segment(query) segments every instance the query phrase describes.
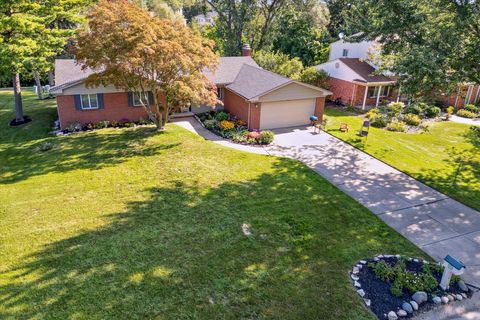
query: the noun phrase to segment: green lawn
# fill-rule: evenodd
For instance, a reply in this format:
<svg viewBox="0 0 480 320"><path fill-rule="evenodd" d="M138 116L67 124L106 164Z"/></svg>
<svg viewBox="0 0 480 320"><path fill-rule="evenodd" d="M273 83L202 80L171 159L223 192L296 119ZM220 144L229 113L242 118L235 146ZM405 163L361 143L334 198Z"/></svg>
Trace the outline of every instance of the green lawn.
<svg viewBox="0 0 480 320"><path fill-rule="evenodd" d="M308 168L296 161L244 153L218 146L174 125L168 125L166 133L157 133L150 127L131 129L106 129L64 137L54 137L48 134L56 113L53 100L41 102L25 92L25 111L34 121L22 127L10 128L6 123L13 117L11 92L0 91L0 318L5 319L273 319L374 319L350 285L348 271L357 260L379 253L400 253L423 256L421 252L372 214ZM42 152L37 149L45 140L54 143L53 150ZM241 232L243 223L249 224L253 235L248 237Z"/></svg>
<svg viewBox="0 0 480 320"><path fill-rule="evenodd" d="M367 142L356 134L361 126L363 120L362 116L355 115L333 108L327 108L326 112L328 119L327 131L337 137L348 142L381 160L448 195L480 211L480 146L472 143L468 137L469 125L450 122L437 122L430 125L428 132L415 134L391 132L383 129L371 128ZM350 131L346 133L338 130L341 121L349 124Z"/></svg>

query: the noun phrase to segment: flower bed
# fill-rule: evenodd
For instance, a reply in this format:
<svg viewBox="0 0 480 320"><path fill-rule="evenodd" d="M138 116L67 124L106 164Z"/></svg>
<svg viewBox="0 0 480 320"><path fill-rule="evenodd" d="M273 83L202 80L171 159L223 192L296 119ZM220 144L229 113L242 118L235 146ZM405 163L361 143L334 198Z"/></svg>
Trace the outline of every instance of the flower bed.
<svg viewBox="0 0 480 320"><path fill-rule="evenodd" d="M54 130L55 134L60 135L65 135L70 134L75 132L95 130L95 129L112 128L130 128L142 125L146 125L153 124L153 122L149 120L141 119L138 121L132 121L125 119L118 121L108 121L106 120L93 123L82 124L77 122L71 123L63 130L58 129L58 122L55 123Z"/></svg>
<svg viewBox="0 0 480 320"><path fill-rule="evenodd" d="M385 128L386 130L400 132L415 132L428 130L428 122L434 121L439 119L442 110L439 107L422 103L413 104L407 107L401 102L391 102L391 103L372 109L367 112L366 116L370 121L372 126L379 128Z"/></svg>
<svg viewBox="0 0 480 320"><path fill-rule="evenodd" d="M456 300L463 300L472 296L472 292L459 277L453 276L448 290L444 291L439 286L443 271L443 267L436 263L430 263L424 260L402 257L398 255L380 255L368 260L362 260L354 266L350 275L358 294L363 298L365 303L378 318L393 320L405 317L410 317L416 314L430 310L436 305L452 303Z"/></svg>
<svg viewBox="0 0 480 320"><path fill-rule="evenodd" d="M203 113L197 115L197 119L202 123L205 128L222 137L230 140L233 142L241 144L260 145L267 145L273 142L274 136L273 131L248 131L248 129L245 121L238 119L232 115L224 111L212 111Z"/></svg>
<svg viewBox="0 0 480 320"><path fill-rule="evenodd" d="M480 117L480 107L476 106L472 104L466 104L463 109L458 110L456 114L457 116L466 118L473 119L479 117Z"/></svg>

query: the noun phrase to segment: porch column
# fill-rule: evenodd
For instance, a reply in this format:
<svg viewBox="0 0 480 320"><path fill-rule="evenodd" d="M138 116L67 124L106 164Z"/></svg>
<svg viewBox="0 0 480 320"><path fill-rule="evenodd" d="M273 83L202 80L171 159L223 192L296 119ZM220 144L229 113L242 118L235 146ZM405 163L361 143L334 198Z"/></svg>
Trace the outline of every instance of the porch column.
<svg viewBox="0 0 480 320"><path fill-rule="evenodd" d="M365 86L365 90L363 102L362 106L362 110L364 110L366 106L367 95L368 91L368 86Z"/></svg>
<svg viewBox="0 0 480 320"><path fill-rule="evenodd" d="M378 87L376 102L376 107L378 107L379 103L380 95L381 89L382 91L382 87L381 85L379 86Z"/></svg>
<svg viewBox="0 0 480 320"><path fill-rule="evenodd" d="M399 86L397 96L396 102L399 102L400 101L401 91L401 86Z"/></svg>

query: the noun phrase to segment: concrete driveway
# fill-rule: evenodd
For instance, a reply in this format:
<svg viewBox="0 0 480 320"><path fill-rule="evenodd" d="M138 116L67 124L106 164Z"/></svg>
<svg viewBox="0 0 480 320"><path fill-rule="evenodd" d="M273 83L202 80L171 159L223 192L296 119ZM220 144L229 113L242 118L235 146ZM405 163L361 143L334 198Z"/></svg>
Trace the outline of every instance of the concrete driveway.
<svg viewBox="0 0 480 320"><path fill-rule="evenodd" d="M268 154L293 158L301 161L327 179L343 191L359 202L439 262L449 253L467 264L467 271L464 276L465 282L480 286L480 213L458 202L340 140L324 132L314 133L310 126L275 130L275 139L274 144L265 148Z"/></svg>

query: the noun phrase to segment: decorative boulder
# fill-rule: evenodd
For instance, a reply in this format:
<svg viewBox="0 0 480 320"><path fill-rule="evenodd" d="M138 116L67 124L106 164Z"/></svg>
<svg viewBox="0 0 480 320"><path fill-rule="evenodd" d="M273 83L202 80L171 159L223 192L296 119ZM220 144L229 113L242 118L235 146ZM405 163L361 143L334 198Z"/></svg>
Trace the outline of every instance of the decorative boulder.
<svg viewBox="0 0 480 320"><path fill-rule="evenodd" d="M451 295L450 294L448 295L447 296L450 302L454 301L456 299Z"/></svg>
<svg viewBox="0 0 480 320"><path fill-rule="evenodd" d="M442 302L440 297L436 296L432 298L433 303L436 304L440 304Z"/></svg>
<svg viewBox="0 0 480 320"><path fill-rule="evenodd" d="M414 310L418 310L419 307L418 304L414 301L413 300L409 302L412 307Z"/></svg>
<svg viewBox="0 0 480 320"><path fill-rule="evenodd" d="M397 314L393 311L390 311L388 314L388 320L397 320L398 318Z"/></svg>
<svg viewBox="0 0 480 320"><path fill-rule="evenodd" d="M406 302L405 301L402 305L402 309L408 313L410 314L413 313L413 308L410 303Z"/></svg>
<svg viewBox="0 0 480 320"><path fill-rule="evenodd" d="M412 300L416 302L419 305L428 300L428 296L426 292L420 291L419 291L412 295Z"/></svg>
<svg viewBox="0 0 480 320"><path fill-rule="evenodd" d="M441 300L443 304L447 304L449 302L449 298L447 296L443 296L442 298L441 296Z"/></svg>
<svg viewBox="0 0 480 320"><path fill-rule="evenodd" d="M456 293L455 298L460 301L464 299L463 298L462 295L458 294L457 295Z"/></svg>
<svg viewBox="0 0 480 320"><path fill-rule="evenodd" d="M359 289L358 291L357 289L357 293L362 297L366 296L365 295L365 291L363 289Z"/></svg>
<svg viewBox="0 0 480 320"><path fill-rule="evenodd" d="M407 312L405 310L401 309L397 311L397 315L400 317L405 317L407 316Z"/></svg>
<svg viewBox="0 0 480 320"><path fill-rule="evenodd" d="M458 285L461 290L465 292L468 292L469 290L464 281L463 280L459 280L461 281L458 281Z"/></svg>

